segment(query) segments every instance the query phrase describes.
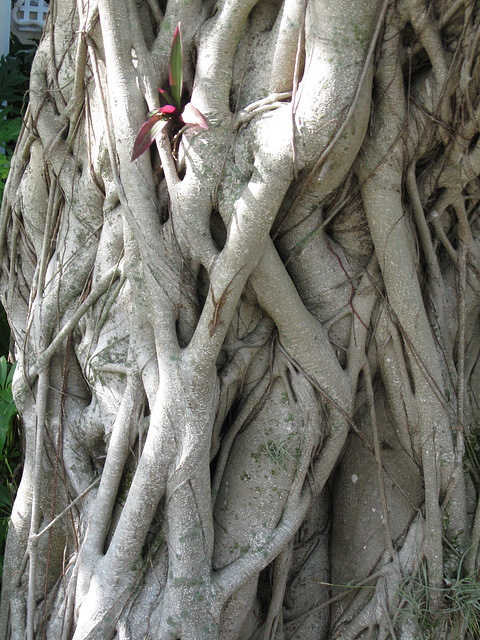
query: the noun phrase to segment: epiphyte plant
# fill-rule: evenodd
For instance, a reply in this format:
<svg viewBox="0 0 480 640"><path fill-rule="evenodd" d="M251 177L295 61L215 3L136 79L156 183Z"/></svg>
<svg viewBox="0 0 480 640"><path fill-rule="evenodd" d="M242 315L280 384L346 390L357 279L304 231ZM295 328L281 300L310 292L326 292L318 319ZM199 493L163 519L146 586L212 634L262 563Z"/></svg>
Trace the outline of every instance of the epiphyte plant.
<svg viewBox="0 0 480 640"><path fill-rule="evenodd" d="M181 32L181 23L179 22L176 27L172 43L169 68L169 81L170 93L160 88L161 97L166 104L159 108L154 109L148 113L147 119L140 129L134 144L131 161L135 160L148 149L153 142L161 135L166 125L173 120L183 126L198 126L206 130L210 128L202 113L189 102L182 108L183 76L183 46Z"/></svg>

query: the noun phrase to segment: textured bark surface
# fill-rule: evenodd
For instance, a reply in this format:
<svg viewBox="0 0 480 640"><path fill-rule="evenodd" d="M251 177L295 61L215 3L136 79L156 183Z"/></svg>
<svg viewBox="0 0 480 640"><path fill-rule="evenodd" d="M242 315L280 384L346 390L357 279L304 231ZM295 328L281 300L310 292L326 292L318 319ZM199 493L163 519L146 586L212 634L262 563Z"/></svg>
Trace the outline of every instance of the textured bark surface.
<svg viewBox="0 0 480 640"><path fill-rule="evenodd" d="M0 639L111 640L314 640L370 638L474 638L480 598L478 550L480 533L478 436L479 399L480 5L476 0L225 0L220 2L137 0L54 0L32 70L29 106L2 203L0 292L15 339L15 399L22 417L25 461L7 542L0 616ZM206 116L210 129L187 128L173 141L167 134L132 164L132 145L148 111L159 106L159 87L166 87L172 32L181 20L185 54L185 97Z"/></svg>

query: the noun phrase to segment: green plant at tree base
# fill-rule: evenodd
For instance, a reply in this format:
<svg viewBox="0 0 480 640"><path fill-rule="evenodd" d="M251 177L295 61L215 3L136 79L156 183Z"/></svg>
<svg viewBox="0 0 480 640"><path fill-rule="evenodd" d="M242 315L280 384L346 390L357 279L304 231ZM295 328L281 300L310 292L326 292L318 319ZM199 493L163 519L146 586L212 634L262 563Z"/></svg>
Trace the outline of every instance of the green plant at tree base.
<svg viewBox="0 0 480 640"><path fill-rule="evenodd" d="M15 419L17 412L12 393L12 380L16 364L9 364L4 356L0 356L0 363L0 572L3 567L3 558L10 515L15 494L17 487L15 479L15 467L20 458L19 438Z"/></svg>
<svg viewBox="0 0 480 640"><path fill-rule="evenodd" d="M432 611L430 604L431 589L428 585L427 569L423 563L417 574L406 579L400 591L404 605L402 610L416 626L418 634L418 640L441 640L445 638L461 638L467 640L477 640L480 636L480 581L476 575L465 575L463 556L454 575L445 578L445 587L441 590L443 598L443 606L439 612Z"/></svg>

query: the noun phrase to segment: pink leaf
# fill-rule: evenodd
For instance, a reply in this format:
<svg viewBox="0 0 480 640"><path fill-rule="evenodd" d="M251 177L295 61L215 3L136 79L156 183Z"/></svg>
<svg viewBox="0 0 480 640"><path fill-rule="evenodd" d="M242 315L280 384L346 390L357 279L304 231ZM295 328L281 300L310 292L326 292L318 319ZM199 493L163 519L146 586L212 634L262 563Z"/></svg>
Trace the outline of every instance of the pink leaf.
<svg viewBox="0 0 480 640"><path fill-rule="evenodd" d="M176 107L170 104L167 104L159 109L158 111L162 114L166 116L174 115L177 111Z"/></svg>
<svg viewBox="0 0 480 640"><path fill-rule="evenodd" d="M132 153L131 161L135 160L148 149L153 142L161 133L167 122L161 113L153 116L142 125L136 138Z"/></svg>
<svg viewBox="0 0 480 640"><path fill-rule="evenodd" d="M163 116L170 117L176 113L176 108L172 105L168 104L163 107L154 109L148 112L147 117L147 122L159 115Z"/></svg>
<svg viewBox="0 0 480 640"><path fill-rule="evenodd" d="M181 118L185 124L190 125L198 126L208 131L209 126L205 118L201 112L189 102L185 107L181 115Z"/></svg>

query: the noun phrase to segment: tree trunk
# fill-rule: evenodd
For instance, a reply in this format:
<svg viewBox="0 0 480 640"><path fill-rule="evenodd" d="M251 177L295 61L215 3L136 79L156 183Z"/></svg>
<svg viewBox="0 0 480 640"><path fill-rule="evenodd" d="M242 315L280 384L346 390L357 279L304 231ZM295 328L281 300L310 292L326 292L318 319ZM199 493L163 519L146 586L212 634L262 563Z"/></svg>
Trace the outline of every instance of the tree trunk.
<svg viewBox="0 0 480 640"><path fill-rule="evenodd" d="M478 474L480 198L480 3L476 0L349 0L113 1L53 1L32 71L29 105L2 202L1 295L15 339L15 399L22 418L25 460L7 542L0 619L1 639L110 640L313 640L369 638L475 638L478 631L480 511ZM180 21L184 55L184 96L205 116L210 129L164 127L148 152L131 162L134 138L168 86L171 42Z"/></svg>

